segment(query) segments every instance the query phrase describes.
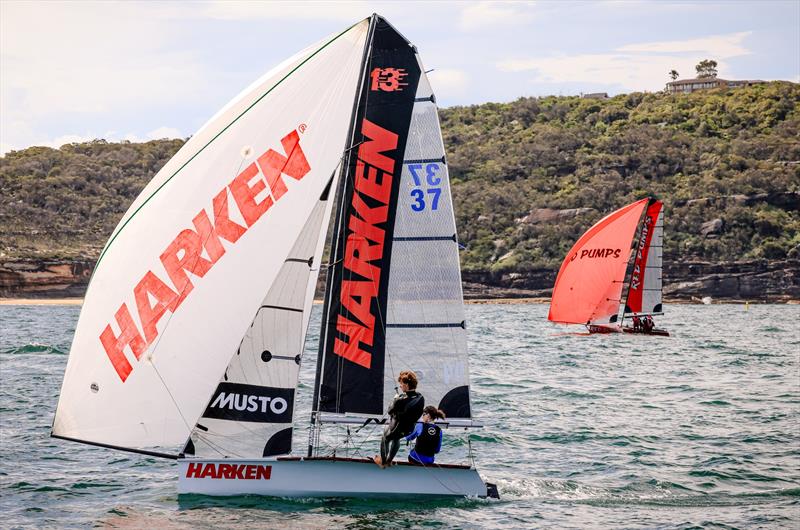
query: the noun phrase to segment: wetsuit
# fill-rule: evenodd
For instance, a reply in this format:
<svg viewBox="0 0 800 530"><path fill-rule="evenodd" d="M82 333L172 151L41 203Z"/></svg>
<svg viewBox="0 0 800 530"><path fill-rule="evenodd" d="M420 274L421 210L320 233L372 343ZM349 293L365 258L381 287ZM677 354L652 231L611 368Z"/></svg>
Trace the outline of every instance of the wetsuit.
<svg viewBox="0 0 800 530"><path fill-rule="evenodd" d="M432 423L428 423L418 422L414 431L405 438L409 441L416 439L415 447L409 454L408 461L415 463L430 464L434 463L435 456L441 449L442 437L443 437L441 428Z"/></svg>
<svg viewBox="0 0 800 530"><path fill-rule="evenodd" d="M413 431L415 424L422 414L424 407L424 396L410 389L408 392L398 395L389 407L390 422L385 428L381 442L381 458L384 465L388 465L394 458L399 448L399 441Z"/></svg>

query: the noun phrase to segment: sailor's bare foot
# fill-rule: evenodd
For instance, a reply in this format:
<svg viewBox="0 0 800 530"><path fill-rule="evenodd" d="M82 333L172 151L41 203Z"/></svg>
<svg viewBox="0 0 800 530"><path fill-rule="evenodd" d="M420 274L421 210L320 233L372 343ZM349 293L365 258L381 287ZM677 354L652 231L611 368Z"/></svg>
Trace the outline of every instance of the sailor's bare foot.
<svg viewBox="0 0 800 530"><path fill-rule="evenodd" d="M374 463L383 469L387 466L385 466L383 465L381 457L379 455L375 455L372 460Z"/></svg>

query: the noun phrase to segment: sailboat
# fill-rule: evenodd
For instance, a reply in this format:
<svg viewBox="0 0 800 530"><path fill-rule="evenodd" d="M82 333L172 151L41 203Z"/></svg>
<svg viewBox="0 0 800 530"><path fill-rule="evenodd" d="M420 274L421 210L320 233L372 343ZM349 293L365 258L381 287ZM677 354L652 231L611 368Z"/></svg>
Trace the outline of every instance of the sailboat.
<svg viewBox="0 0 800 530"><path fill-rule="evenodd" d="M337 445L328 432L382 426L400 370L415 370L425 401L445 411L444 429L481 428L472 417L465 322L457 240L447 166L434 95L415 47L383 18L375 14L284 61L235 98L197 132L141 192L113 232L98 261L86 295L69 356L52 431L55 438L177 460L179 493L305 497L496 496L496 487L483 481L473 464L394 465L384 470L349 446ZM307 446L295 451L295 396L309 387L298 382L318 274L324 268L327 276ZM323 263L330 217L334 216L329 258Z"/></svg>
<svg viewBox="0 0 800 530"><path fill-rule="evenodd" d="M615 332L642 333L665 336L670 335L666 330L639 325L644 319L663 314L662 287L663 203L653 198L645 198L612 212L592 226L571 248L561 266L554 285L548 320L559 323L585 325L591 333L611 333ZM626 318L637 325L625 325Z"/></svg>

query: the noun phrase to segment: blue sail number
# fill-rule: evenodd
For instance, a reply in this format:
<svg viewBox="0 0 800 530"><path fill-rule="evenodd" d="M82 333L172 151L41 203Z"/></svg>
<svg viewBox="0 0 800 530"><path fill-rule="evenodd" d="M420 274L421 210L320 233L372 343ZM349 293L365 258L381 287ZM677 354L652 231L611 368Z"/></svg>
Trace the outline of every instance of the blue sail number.
<svg viewBox="0 0 800 530"><path fill-rule="evenodd" d="M430 195L430 210L437 210L442 187L435 187L441 185L442 177L437 175L441 169L439 163L429 163L424 165L424 172L423 169L423 164L409 164L408 168L413 178L415 189L411 190L411 196L415 202L411 204L412 210L416 212L423 211L426 207L426 202L425 198L426 194ZM424 184L431 186L424 190L420 188Z"/></svg>

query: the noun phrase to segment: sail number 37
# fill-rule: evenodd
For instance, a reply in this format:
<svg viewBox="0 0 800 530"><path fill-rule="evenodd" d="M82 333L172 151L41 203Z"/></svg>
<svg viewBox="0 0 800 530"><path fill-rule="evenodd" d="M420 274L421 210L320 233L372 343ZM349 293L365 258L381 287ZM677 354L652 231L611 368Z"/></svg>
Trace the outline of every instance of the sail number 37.
<svg viewBox="0 0 800 530"><path fill-rule="evenodd" d="M431 210L437 210L442 189L440 186L442 179L438 174L440 170L440 164L436 163L429 163L427 164L409 164L408 167L413 179L415 188L411 192L411 197L416 201L410 205L413 211L418 212L425 210L427 204ZM428 186L426 190L421 187ZM426 192L428 196L426 202Z"/></svg>

